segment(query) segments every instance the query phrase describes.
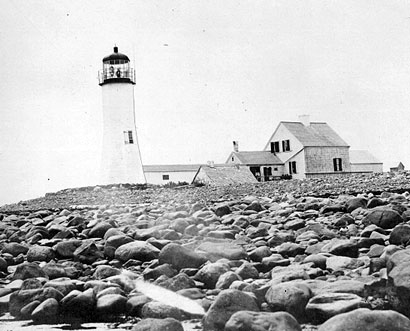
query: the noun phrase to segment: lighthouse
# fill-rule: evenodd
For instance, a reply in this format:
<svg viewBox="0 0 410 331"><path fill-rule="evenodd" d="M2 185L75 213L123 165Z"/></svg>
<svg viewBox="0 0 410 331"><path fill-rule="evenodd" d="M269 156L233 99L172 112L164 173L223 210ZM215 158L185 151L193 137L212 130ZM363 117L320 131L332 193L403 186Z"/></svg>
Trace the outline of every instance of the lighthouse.
<svg viewBox="0 0 410 331"><path fill-rule="evenodd" d="M141 184L146 182L145 176L143 170L136 129L135 104L134 94L135 76L135 71L130 65L130 61L127 56L118 52L118 47L114 47L114 52L110 55L103 58L103 67L99 74L99 84L102 88L103 132L103 141L102 150L100 184L113 184L128 183L132 184L136 183Z"/></svg>

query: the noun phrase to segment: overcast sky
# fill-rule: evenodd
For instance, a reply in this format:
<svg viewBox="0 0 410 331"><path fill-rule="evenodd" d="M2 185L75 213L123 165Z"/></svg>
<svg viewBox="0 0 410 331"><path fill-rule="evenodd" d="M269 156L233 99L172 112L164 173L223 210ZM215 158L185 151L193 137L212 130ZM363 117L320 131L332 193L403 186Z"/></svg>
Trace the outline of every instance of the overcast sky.
<svg viewBox="0 0 410 331"><path fill-rule="evenodd" d="M102 67L102 58L111 53L115 43L130 58L137 72L135 90L137 127L138 137L144 164L202 163L211 160L223 163L232 149L232 140L238 140L240 150L262 150L280 120L298 120L298 115L311 114L311 120L327 122L354 149L367 149L384 163L385 170L401 161L410 169L410 3L406 1L341 0L337 1L253 1L228 0L144 1L31 1L3 0L0 15L0 45L1 55L0 104L1 110L0 133L0 204L36 197L59 189L97 184L102 132L102 97L96 74Z"/></svg>

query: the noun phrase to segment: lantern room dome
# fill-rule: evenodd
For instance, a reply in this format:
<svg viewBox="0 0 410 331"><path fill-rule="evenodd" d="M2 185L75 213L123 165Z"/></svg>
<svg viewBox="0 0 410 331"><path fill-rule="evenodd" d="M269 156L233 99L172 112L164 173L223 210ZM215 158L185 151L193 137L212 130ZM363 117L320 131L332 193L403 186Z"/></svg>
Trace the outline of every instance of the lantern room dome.
<svg viewBox="0 0 410 331"><path fill-rule="evenodd" d="M114 48L114 53L103 58L103 62L119 60L121 60L125 62L129 62L130 61L128 57L124 54L118 52L118 48L116 45Z"/></svg>

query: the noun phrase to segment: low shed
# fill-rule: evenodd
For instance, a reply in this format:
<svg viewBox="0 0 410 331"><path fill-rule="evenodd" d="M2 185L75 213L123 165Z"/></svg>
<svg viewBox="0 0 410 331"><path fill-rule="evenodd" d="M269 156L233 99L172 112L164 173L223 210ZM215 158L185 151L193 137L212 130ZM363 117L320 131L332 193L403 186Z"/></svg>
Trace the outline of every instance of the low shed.
<svg viewBox="0 0 410 331"><path fill-rule="evenodd" d="M379 173L383 173L383 163L374 156L369 152L365 150L350 150L349 155L351 167L351 172L360 172Z"/></svg>
<svg viewBox="0 0 410 331"><path fill-rule="evenodd" d="M201 183L207 185L221 186L226 185L232 184L247 183L256 183L258 182L251 172L248 167L236 165L232 166L225 165L223 166L214 166L203 165L199 169L193 180L194 183Z"/></svg>
<svg viewBox="0 0 410 331"><path fill-rule="evenodd" d="M171 165L144 165L143 167L147 183L149 184L162 185L172 182L176 183L180 182L184 182L191 183L194 177L201 165L199 164L175 164Z"/></svg>

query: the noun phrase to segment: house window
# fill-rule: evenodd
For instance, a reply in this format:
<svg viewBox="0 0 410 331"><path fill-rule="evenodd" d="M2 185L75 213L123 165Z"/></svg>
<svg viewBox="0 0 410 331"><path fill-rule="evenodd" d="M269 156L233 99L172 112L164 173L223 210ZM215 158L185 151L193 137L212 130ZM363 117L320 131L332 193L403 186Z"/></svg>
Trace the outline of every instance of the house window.
<svg viewBox="0 0 410 331"><path fill-rule="evenodd" d="M297 161L291 161L293 162L289 162L289 174L295 174L297 173L296 162Z"/></svg>
<svg viewBox="0 0 410 331"><path fill-rule="evenodd" d="M290 141L288 140L283 140L282 143L282 148L284 152L286 151L290 151Z"/></svg>
<svg viewBox="0 0 410 331"><path fill-rule="evenodd" d="M334 170L335 172L340 171L342 171L342 159L340 158L334 158L333 161Z"/></svg>
<svg viewBox="0 0 410 331"><path fill-rule="evenodd" d="M232 156L232 162L234 162L235 158L234 160L234 156Z"/></svg>
<svg viewBox="0 0 410 331"><path fill-rule="evenodd" d="M133 132L131 131L124 131L124 140L125 144L133 144L134 142L133 136Z"/></svg>
<svg viewBox="0 0 410 331"><path fill-rule="evenodd" d="M165 180L169 180L169 175L162 175L162 179Z"/></svg>
<svg viewBox="0 0 410 331"><path fill-rule="evenodd" d="M271 152L274 153L278 153L280 152L280 148L279 145L280 147L279 141L274 141L276 142L271 142Z"/></svg>
<svg viewBox="0 0 410 331"><path fill-rule="evenodd" d="M274 171L278 171L278 168L276 167L275 166Z"/></svg>

